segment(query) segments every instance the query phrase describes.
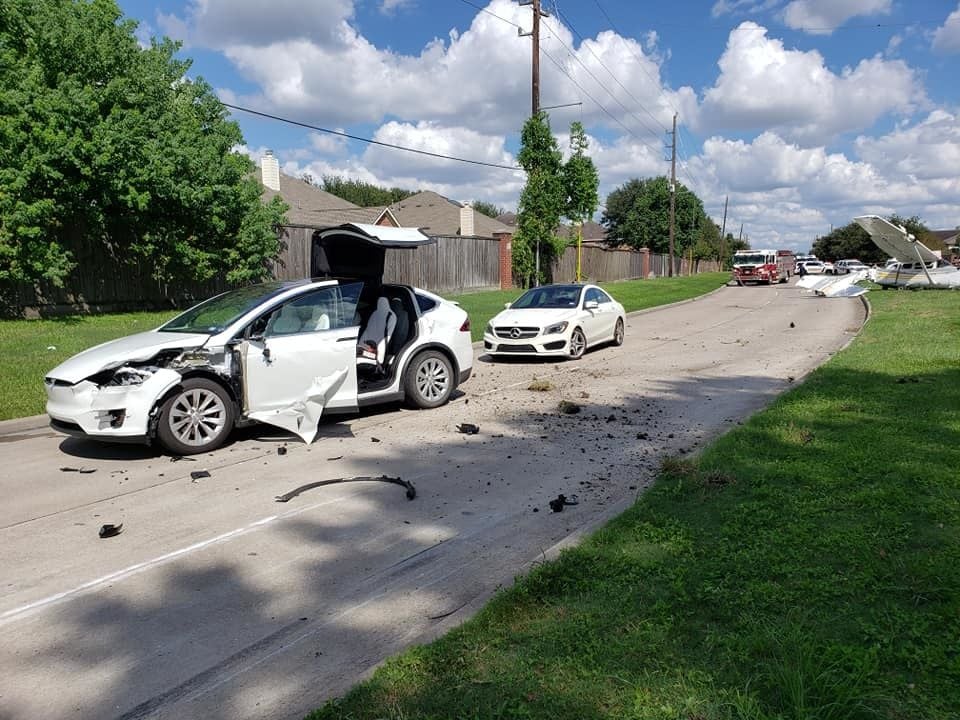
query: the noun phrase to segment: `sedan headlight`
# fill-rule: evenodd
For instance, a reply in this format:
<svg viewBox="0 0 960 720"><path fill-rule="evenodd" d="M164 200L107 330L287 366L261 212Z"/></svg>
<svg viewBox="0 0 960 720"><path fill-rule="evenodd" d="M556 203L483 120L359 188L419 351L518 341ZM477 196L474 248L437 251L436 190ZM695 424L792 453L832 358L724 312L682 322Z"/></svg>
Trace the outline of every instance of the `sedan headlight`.
<svg viewBox="0 0 960 720"><path fill-rule="evenodd" d="M565 332L568 326L568 322L565 321L546 327L543 333L545 335L561 333Z"/></svg>
<svg viewBox="0 0 960 720"><path fill-rule="evenodd" d="M492 324L488 323L485 329L485 333L489 335L493 335L494 333Z"/></svg>

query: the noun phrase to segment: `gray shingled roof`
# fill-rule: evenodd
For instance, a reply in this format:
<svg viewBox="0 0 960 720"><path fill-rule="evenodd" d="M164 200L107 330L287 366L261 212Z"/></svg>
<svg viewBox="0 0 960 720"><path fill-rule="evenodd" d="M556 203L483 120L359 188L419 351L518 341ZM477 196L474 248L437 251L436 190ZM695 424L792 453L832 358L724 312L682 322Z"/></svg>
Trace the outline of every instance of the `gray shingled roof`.
<svg viewBox="0 0 960 720"><path fill-rule="evenodd" d="M402 227L419 227L429 235L458 235L460 227L460 210L463 205L431 191L424 191L388 206ZM495 232L512 232L513 229L494 219L474 211L474 226L475 236L492 237Z"/></svg>
<svg viewBox="0 0 960 720"><path fill-rule="evenodd" d="M280 193L263 186L262 198L264 202L268 202L275 196L279 195L289 206L287 217L289 224L296 225L316 226L318 220L318 212L337 210L373 210L363 208L301 180L280 172ZM337 224L356 220L338 220L332 224ZM366 218L370 213L363 213Z"/></svg>

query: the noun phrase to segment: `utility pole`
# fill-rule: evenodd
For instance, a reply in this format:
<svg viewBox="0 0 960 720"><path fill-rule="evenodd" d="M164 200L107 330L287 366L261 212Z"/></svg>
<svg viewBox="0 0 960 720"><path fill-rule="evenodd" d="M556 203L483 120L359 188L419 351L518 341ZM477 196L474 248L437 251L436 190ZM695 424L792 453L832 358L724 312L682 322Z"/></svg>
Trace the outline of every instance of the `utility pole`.
<svg viewBox="0 0 960 720"><path fill-rule="evenodd" d="M729 194L725 198L725 203L724 210L721 233L720 252L720 269L723 270L723 263L725 255L725 227L727 216Z"/></svg>
<svg viewBox="0 0 960 720"><path fill-rule="evenodd" d="M531 82L532 108L531 117L536 116L540 110L540 72L539 57L540 35L540 17L548 15L541 10L541 0L519 0L519 6L532 5L532 31L524 34L518 27L518 35L522 37L531 36L532 40L532 78ZM534 286L539 286L540 256L540 242L538 237L535 249L535 271Z"/></svg>
<svg viewBox="0 0 960 720"><path fill-rule="evenodd" d="M670 192L669 261L668 277L673 277L674 273L675 231L675 211L676 189L676 135L677 113L673 115L673 124L671 150L671 169Z"/></svg>

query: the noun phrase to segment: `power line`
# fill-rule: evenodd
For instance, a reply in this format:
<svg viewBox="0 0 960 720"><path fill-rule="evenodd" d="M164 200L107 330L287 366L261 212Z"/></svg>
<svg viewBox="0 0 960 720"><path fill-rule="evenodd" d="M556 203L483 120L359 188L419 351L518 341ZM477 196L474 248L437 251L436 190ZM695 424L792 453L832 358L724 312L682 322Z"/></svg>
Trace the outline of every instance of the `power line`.
<svg viewBox="0 0 960 720"><path fill-rule="evenodd" d="M616 123L622 127L625 131L643 145L658 155L660 150L652 146L640 138L627 126L615 116L611 112L584 89L550 53L545 48L541 46L540 50L560 71L564 75L599 108Z"/></svg>
<svg viewBox="0 0 960 720"><path fill-rule="evenodd" d="M640 68L657 87L661 87L661 95L675 112L679 113L679 111L669 98L663 91L660 81L656 79L648 72L640 58L635 53L630 43L626 43L628 49ZM626 36L621 33L605 10L600 4L599 0L593 0L615 33L622 38L626 39Z"/></svg>
<svg viewBox="0 0 960 720"><path fill-rule="evenodd" d="M669 130L647 109L616 76L602 60L585 41L585 38L574 27L572 23L559 9L554 2L554 8L558 18L562 20L578 38L581 43L581 47L585 47L590 53L611 77L627 94L663 131ZM649 127L645 126L649 130L653 132Z"/></svg>
<svg viewBox="0 0 960 720"><path fill-rule="evenodd" d="M376 140L354 135L341 131L329 129L232 104L221 101L222 105L231 109L296 126L357 141L435 158L460 162L476 165L515 171L523 169L518 166L510 166L437 153Z"/></svg>
<svg viewBox="0 0 960 720"><path fill-rule="evenodd" d="M609 88L605 86L571 48L560 38L558 33L545 23L543 24L551 31L551 35L560 43L571 57L584 68L590 77L627 113L633 117L649 132L655 135L659 135L659 131L654 130L647 125L643 120L624 105Z"/></svg>

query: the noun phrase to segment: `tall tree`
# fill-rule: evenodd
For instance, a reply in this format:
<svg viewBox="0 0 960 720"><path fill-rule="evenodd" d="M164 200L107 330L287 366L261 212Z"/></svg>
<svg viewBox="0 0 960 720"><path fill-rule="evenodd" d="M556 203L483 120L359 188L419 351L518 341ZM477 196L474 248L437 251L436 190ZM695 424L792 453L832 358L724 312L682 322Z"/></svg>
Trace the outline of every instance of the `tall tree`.
<svg viewBox="0 0 960 720"><path fill-rule="evenodd" d="M602 221L607 230L608 243L612 245L626 245L637 248L646 247L657 253L666 253L669 249L669 213L670 201L669 180L664 176L653 178L631 179L608 195ZM702 201L681 183L676 182L676 224L675 247L681 253L696 242L697 229L709 221L704 211Z"/></svg>
<svg viewBox="0 0 960 720"><path fill-rule="evenodd" d="M599 178L597 170L591 158L585 154L589 144L583 125L579 122L572 122L570 130L570 156L562 169L566 196L564 214L576 227L577 254L576 279L581 280L581 251L583 222L591 218L596 211L599 203L598 191L599 185Z"/></svg>
<svg viewBox="0 0 960 720"><path fill-rule="evenodd" d="M532 281L536 283L548 278L552 260L566 243L555 235L565 203L562 156L550 129L547 114L542 111L526 120L521 135L521 148L517 158L527 174L527 180L520 197L517 220L518 229L513 242L513 273L526 286ZM536 266L539 258L539 272Z"/></svg>
<svg viewBox="0 0 960 720"><path fill-rule="evenodd" d="M60 285L76 263L72 249L84 244L105 246L115 258L144 261L159 279L206 279L222 271L234 282L264 277L279 249L277 229L285 208L279 200L263 208L251 160L232 151L243 139L237 124L226 120L226 111L205 81L186 78L190 62L174 59L179 46L165 38L142 49L134 34L136 23L124 19L114 0L3 0L0 30L0 284L44 280ZM78 268L93 273L100 268Z"/></svg>
<svg viewBox="0 0 960 720"><path fill-rule="evenodd" d="M382 187L366 182L338 176L329 175L323 177L321 186L323 190L362 207L372 207L387 206L411 196L416 192L395 187L391 188Z"/></svg>

